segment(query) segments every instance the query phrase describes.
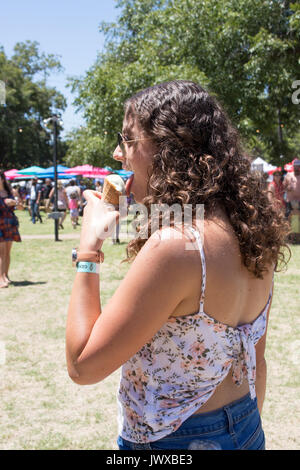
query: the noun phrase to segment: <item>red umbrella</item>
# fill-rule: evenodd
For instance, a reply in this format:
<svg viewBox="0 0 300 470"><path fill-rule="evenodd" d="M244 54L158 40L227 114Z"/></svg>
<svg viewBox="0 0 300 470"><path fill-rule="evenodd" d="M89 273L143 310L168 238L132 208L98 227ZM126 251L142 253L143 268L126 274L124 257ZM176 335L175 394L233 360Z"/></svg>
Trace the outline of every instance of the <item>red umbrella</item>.
<svg viewBox="0 0 300 470"><path fill-rule="evenodd" d="M288 172L293 172L293 164L294 160L296 160L295 158L293 161L284 165L284 169Z"/></svg>

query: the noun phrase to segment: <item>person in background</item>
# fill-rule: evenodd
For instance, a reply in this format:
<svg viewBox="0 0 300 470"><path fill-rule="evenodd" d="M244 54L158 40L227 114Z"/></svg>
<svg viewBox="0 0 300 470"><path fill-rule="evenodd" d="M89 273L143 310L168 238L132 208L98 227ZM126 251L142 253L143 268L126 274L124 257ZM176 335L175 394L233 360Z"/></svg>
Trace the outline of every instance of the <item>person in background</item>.
<svg viewBox="0 0 300 470"><path fill-rule="evenodd" d="M18 184L14 184L16 185L12 185L12 193L17 204L16 203L16 208L20 210L22 210L24 209L22 195L21 196L20 185Z"/></svg>
<svg viewBox="0 0 300 470"><path fill-rule="evenodd" d="M35 224L37 218L42 224L42 218L39 211L39 205L41 200L42 190L41 186L38 182L38 181L37 177L34 177L31 181L30 194L29 192L30 198L30 210L32 223Z"/></svg>
<svg viewBox="0 0 300 470"><path fill-rule="evenodd" d="M45 181L44 190L44 195L45 211L48 212L50 211L50 205L51 199L49 196L53 186L52 187L52 183L51 179L47 178Z"/></svg>
<svg viewBox="0 0 300 470"><path fill-rule="evenodd" d="M73 214L78 213L77 216L72 216L70 211L70 215L73 228L75 228L73 224L74 220L75 221L75 225L79 225L78 218L80 209L81 209L83 205L83 201L81 188L77 185L75 180L71 180L69 184L66 188L66 192L69 202L69 208L71 212L70 206L70 202L72 207L73 206L77 205L71 210L74 210Z"/></svg>
<svg viewBox="0 0 300 470"><path fill-rule="evenodd" d="M58 211L62 213L62 217L60 218L59 227L64 230L63 223L67 215L68 203L68 199L66 191L61 181L58 181L57 186L57 207ZM55 197L55 187L53 187L50 192L49 195L50 200Z"/></svg>
<svg viewBox="0 0 300 470"><path fill-rule="evenodd" d="M95 190L101 194L102 194L102 187L100 182L98 181L96 181L95 186Z"/></svg>
<svg viewBox="0 0 300 470"><path fill-rule="evenodd" d="M134 172L127 184L127 189L147 213L137 237L129 242L127 249L130 268L109 301L101 309L101 300L105 286L99 266L103 244L113 231L120 214L116 211L110 211L94 191L84 191L87 204L84 210L75 277L69 305L66 332L66 353L68 372L73 381L80 385L94 384L103 380L122 366L118 396L119 424L119 450L143 450L191 449L195 443L203 448L229 450L261 450L265 448L265 437L260 417L266 393L266 362L264 357L268 320L272 300L274 272L281 269L280 261L285 259L287 224L283 214L273 206L262 186L262 179L251 173L251 165L240 144L238 133L217 100L199 85L190 81L175 80L156 85L141 91L126 101L123 124L113 156L125 170ZM165 226L160 211L152 211L154 206L165 207L169 216ZM170 220L170 208L179 205L181 218ZM182 223L183 209L190 208L190 218Z"/></svg>
<svg viewBox="0 0 300 470"><path fill-rule="evenodd" d="M82 192L80 187L77 185L75 180L71 180L65 189L66 191L67 196L70 197L70 194L76 191L80 202L81 199L81 196Z"/></svg>
<svg viewBox="0 0 300 470"><path fill-rule="evenodd" d="M288 216L292 210L300 210L300 160L296 158L293 162L293 171L286 174L283 184L286 192L286 198L288 205L287 210L288 208Z"/></svg>
<svg viewBox="0 0 300 470"><path fill-rule="evenodd" d="M79 225L78 221L79 213L78 209L79 205L79 199L77 191L74 191L70 193L68 201L68 205L70 212L71 223L74 230L75 228L76 230L76 226Z"/></svg>
<svg viewBox="0 0 300 470"><path fill-rule="evenodd" d="M21 242L21 238L18 229L18 220L14 213L14 209L17 203L12 193L10 186L5 177L5 173L1 171L0 174L0 288L7 288L10 282L11 282L9 278L10 254L13 241Z"/></svg>
<svg viewBox="0 0 300 470"><path fill-rule="evenodd" d="M296 242L300 240L300 160L296 158L293 162L293 171L286 174L283 183L284 188L286 192L286 216L290 224L291 228L291 232L289 236L292 242ZM295 223L293 223L293 218L294 220Z"/></svg>
<svg viewBox="0 0 300 470"><path fill-rule="evenodd" d="M81 195L86 188L87 190L87 184L90 184L92 180L88 179L83 180L82 177L79 181L78 185L80 189Z"/></svg>
<svg viewBox="0 0 300 470"><path fill-rule="evenodd" d="M273 175L273 181L270 182L268 186L268 196L270 201L274 203L277 208L283 211L285 210L284 189L283 183L282 180L282 174L281 167L279 167L274 170Z"/></svg>
<svg viewBox="0 0 300 470"><path fill-rule="evenodd" d="M119 233L120 235L120 225L118 221L117 221L114 235L112 237L112 243L113 245L118 244L120 244ZM115 210L117 211L119 210L119 206L115 206Z"/></svg>
<svg viewBox="0 0 300 470"><path fill-rule="evenodd" d="M26 183L25 181L21 181L19 185L20 187L19 191L20 193L23 205L24 206L26 206L26 194L27 192L26 187Z"/></svg>

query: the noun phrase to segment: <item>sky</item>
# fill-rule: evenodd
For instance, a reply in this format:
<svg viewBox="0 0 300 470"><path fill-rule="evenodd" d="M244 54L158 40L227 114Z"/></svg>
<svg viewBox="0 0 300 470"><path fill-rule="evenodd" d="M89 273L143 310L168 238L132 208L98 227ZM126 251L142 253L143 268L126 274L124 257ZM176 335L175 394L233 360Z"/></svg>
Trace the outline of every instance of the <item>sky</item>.
<svg viewBox="0 0 300 470"><path fill-rule="evenodd" d="M99 31L99 24L103 21L115 21L120 12L116 7L116 0L35 0L0 0L0 43L8 57L12 56L14 45L18 42L23 42L27 40L36 41L40 44L40 51L45 53L58 55L64 71L59 73L51 74L48 80L48 85L53 86L63 93L67 100L68 105L66 111L62 116L64 130L62 136L73 128L78 126L84 122L81 115L75 113L76 109L72 104L74 97L71 92L66 86L68 76L83 76L96 60L97 53L102 51L104 47L104 37Z"/></svg>

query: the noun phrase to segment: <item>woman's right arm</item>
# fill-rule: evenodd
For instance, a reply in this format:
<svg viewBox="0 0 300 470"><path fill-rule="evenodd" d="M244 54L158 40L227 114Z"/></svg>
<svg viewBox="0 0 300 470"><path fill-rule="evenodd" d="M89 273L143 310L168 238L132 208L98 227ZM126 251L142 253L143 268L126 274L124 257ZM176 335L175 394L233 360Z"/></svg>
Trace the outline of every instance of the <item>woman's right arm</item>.
<svg viewBox="0 0 300 470"><path fill-rule="evenodd" d="M191 296L190 267L190 259L185 248L186 243L184 239L162 241L153 234L139 252L116 291L101 312L101 307L98 275L87 273L76 273L69 306L66 333L66 355L69 374L74 382L81 385L97 383L108 376L128 360L147 343L168 320L177 306L186 298ZM79 251L91 251L102 247L88 241L94 237L96 216L98 212L99 225L97 231L101 242L103 231L100 224L109 226L108 217L98 200L97 204L87 191L88 203L84 213ZM101 268L100 270L100 286L101 284Z"/></svg>

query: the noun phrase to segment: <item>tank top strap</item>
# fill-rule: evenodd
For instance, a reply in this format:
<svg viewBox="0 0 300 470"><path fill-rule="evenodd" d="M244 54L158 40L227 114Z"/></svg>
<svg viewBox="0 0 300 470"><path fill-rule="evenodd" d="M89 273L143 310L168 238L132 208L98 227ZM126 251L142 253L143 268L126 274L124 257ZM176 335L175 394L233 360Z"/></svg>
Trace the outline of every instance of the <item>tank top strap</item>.
<svg viewBox="0 0 300 470"><path fill-rule="evenodd" d="M202 281L201 294L199 312L202 313L204 312L205 289L206 287L206 267L205 256L204 252L203 245L199 231L192 227L188 227L194 235L196 239L200 255L202 268Z"/></svg>

